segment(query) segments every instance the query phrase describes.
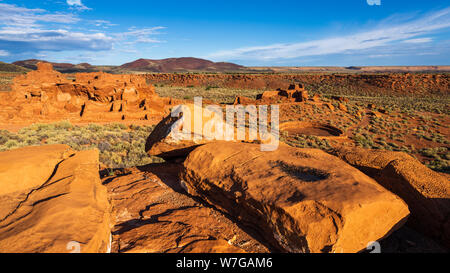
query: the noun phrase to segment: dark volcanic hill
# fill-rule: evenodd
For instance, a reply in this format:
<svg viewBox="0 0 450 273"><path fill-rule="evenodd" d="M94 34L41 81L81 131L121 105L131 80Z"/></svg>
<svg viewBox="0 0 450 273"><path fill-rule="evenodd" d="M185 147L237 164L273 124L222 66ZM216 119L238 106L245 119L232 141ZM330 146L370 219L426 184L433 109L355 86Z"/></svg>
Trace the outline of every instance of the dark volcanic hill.
<svg viewBox="0 0 450 273"><path fill-rule="evenodd" d="M122 69L135 71L158 72L168 73L171 72L204 71L213 72L228 72L237 71L245 69L245 67L236 64L223 62L214 62L207 60L197 58L187 57L181 58L171 58L158 60L144 59L139 59L133 62L127 63L119 67Z"/></svg>

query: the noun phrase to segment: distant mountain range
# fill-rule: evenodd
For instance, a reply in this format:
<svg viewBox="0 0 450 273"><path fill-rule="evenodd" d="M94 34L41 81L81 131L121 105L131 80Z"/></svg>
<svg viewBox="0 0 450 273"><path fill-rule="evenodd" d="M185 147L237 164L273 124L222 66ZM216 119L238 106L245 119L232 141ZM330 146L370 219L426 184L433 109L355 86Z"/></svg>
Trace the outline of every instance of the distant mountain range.
<svg viewBox="0 0 450 273"><path fill-rule="evenodd" d="M170 58L158 60L146 59L139 59L135 61L118 66L105 66L93 65L86 63L75 64L67 63L52 63L55 70L64 73L91 72L100 71L117 74L130 73L172 73L176 72L181 73L193 72L218 73L323 73L396 73L419 72L450 72L450 66L369 66L359 67L355 66L347 67L328 66L318 67L306 67L302 66L294 67L247 67L227 62L215 62L203 59L188 57ZM18 61L12 64L8 64L0 62L0 71L17 72L24 72L29 69L34 70L37 68L36 63L46 61L34 59Z"/></svg>
<svg viewBox="0 0 450 273"><path fill-rule="evenodd" d="M55 70L65 73L86 72L101 71L113 73L147 73L151 72L156 73L191 72L234 72L247 71L247 68L233 63L219 62L214 62L202 59L189 57L184 57L182 58L171 58L159 60L143 59L139 59L135 61L118 66L96 66L85 63L78 64L62 63L52 63ZM13 65L35 70L38 62L46 62L42 60L30 59L31 60L26 60L14 62Z"/></svg>

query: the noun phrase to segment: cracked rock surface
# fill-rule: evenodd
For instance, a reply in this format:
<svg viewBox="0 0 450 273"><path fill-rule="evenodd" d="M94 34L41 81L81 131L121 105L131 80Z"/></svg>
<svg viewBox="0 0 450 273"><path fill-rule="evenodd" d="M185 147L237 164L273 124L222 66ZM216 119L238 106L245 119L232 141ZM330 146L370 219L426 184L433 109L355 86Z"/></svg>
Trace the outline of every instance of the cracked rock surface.
<svg viewBox="0 0 450 273"><path fill-rule="evenodd" d="M103 184L107 186L112 210L112 218L114 225L112 229L112 252L145 253L234 253L251 252L266 253L270 250L222 213L185 194L178 177L181 168L179 164L164 163L162 164L153 164L142 167L127 169L124 174L103 178Z"/></svg>
<svg viewBox="0 0 450 273"><path fill-rule="evenodd" d="M98 175L99 155L97 150L74 152L66 145L48 145L37 147L28 147L0 153L0 223L0 252L26 253L33 252L67 253L72 251L87 252L107 252L110 244L109 215L109 207L106 188L102 186Z"/></svg>

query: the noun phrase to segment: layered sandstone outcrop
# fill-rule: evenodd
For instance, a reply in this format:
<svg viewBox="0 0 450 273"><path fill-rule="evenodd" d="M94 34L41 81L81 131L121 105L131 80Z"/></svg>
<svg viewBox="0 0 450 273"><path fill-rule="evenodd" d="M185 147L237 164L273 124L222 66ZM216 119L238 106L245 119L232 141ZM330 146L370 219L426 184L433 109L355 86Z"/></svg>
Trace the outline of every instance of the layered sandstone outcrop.
<svg viewBox="0 0 450 273"><path fill-rule="evenodd" d="M428 168L406 153L364 149L360 148L342 148L336 151L336 155L365 173L372 177L387 189L401 197L408 205L411 211L411 216L407 224L433 238L438 242L450 247L450 176L442 173L438 173Z"/></svg>
<svg viewBox="0 0 450 273"><path fill-rule="evenodd" d="M110 230L109 203L107 199L107 189L101 184L98 172L98 150L75 152L66 145L50 145L37 147L27 147L0 153L0 200L2 205L0 209L0 252L10 252L27 253L32 252L49 253L67 253L73 251L78 251L83 253L102 252L108 252L110 247Z"/></svg>
<svg viewBox="0 0 450 273"><path fill-rule="evenodd" d="M358 252L366 248L369 242L380 240L404 224L409 214L407 205L398 197L385 189L372 179L339 159L322 151L313 149L300 149L282 145L274 152L261 152L259 145L245 143L217 142L204 145L193 150L185 160L182 178L186 183L189 193L195 195L231 215L243 225L259 231L270 244L289 252Z"/></svg>

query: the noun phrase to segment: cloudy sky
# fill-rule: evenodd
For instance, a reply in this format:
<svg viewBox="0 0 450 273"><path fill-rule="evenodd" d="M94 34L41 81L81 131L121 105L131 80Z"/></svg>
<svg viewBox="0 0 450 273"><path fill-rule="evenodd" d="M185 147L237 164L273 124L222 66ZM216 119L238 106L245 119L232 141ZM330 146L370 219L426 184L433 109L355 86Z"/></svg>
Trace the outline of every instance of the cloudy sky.
<svg viewBox="0 0 450 273"><path fill-rule="evenodd" d="M82 63L118 65L140 58L158 59L185 56L205 58L217 61L229 61L245 65L274 66L427 65L450 65L450 6L448 0L319 0L313 1L291 0L239 0L146 1L60 0L33 1L29 0L0 0L0 60L6 62L35 58L56 62ZM380 2L380 5L369 5L368 2Z"/></svg>

